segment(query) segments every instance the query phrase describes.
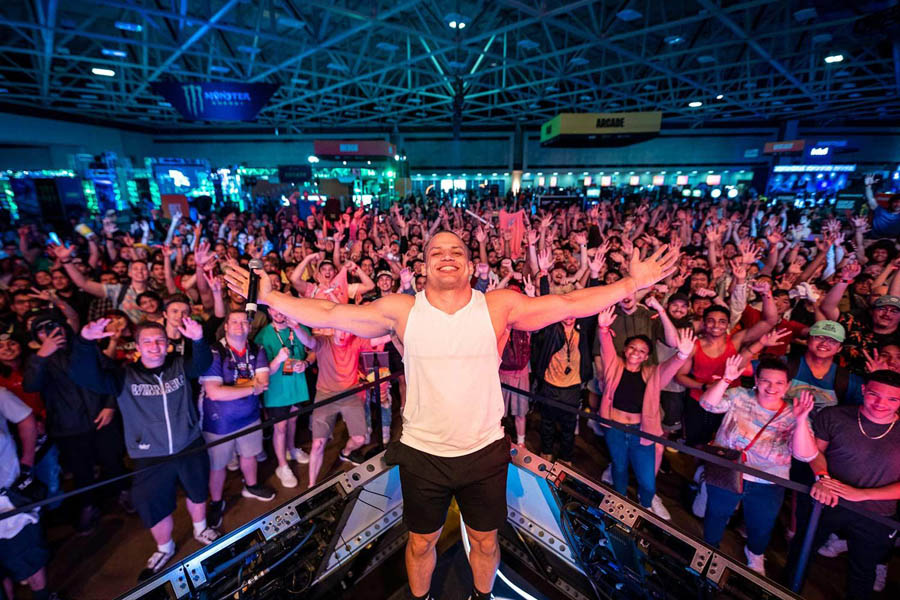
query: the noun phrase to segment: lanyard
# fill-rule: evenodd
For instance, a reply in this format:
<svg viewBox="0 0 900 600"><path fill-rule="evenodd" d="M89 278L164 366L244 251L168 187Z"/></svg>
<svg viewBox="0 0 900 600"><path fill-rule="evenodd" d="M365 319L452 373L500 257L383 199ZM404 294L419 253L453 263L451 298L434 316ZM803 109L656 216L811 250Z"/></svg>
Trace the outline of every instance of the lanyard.
<svg viewBox="0 0 900 600"><path fill-rule="evenodd" d="M291 345L286 345L278 330L273 327L273 330L279 341L281 345L289 350L289 356L293 356L293 347L294 335L293 330L290 331L288 340Z"/></svg>

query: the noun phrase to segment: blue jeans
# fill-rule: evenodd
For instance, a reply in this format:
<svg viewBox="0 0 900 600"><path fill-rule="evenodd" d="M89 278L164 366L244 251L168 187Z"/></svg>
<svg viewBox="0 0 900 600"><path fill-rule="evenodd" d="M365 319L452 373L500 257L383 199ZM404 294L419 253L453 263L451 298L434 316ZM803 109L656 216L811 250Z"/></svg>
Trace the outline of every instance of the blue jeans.
<svg viewBox="0 0 900 600"><path fill-rule="evenodd" d="M739 504L743 500L743 510L747 535L747 549L754 554L763 554L767 548L784 496L784 488L774 484L758 483L744 480L742 494L736 494L715 486L707 485L707 507L704 522L704 540L717 548L723 536L727 523Z"/></svg>
<svg viewBox="0 0 900 600"><path fill-rule="evenodd" d="M638 486L638 495L641 505L646 508L650 507L655 493L655 444L645 445L640 444L642 438L637 435L614 428L608 428L605 432L605 439L612 459L612 476L614 489L620 494L626 497L629 478L628 468L630 464L635 473ZM627 429L640 431L640 425L628 425Z"/></svg>

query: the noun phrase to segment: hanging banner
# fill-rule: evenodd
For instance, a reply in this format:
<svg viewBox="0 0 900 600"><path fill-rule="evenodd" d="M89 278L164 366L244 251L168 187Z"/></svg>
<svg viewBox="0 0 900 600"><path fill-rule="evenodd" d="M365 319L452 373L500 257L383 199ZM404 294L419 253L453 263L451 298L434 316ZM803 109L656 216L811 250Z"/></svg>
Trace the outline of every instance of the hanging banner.
<svg viewBox="0 0 900 600"><path fill-rule="evenodd" d="M766 142L763 152L766 154L787 153L795 153L802 152L805 147L805 140L788 140L784 141Z"/></svg>
<svg viewBox="0 0 900 600"><path fill-rule="evenodd" d="M153 82L151 85L156 93L164 97L188 121L252 121L279 87L278 84L226 82L197 82L191 83L169 82Z"/></svg>
<svg viewBox="0 0 900 600"><path fill-rule="evenodd" d="M662 112L622 112L620 113L561 113L542 125L540 139L542 146L586 146L625 145L648 139L660 133Z"/></svg>

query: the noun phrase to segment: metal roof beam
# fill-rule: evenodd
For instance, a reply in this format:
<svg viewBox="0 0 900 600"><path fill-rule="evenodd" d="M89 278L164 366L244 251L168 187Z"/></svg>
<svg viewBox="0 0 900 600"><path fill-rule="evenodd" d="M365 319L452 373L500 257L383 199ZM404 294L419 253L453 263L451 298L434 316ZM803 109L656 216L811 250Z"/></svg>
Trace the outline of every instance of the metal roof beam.
<svg viewBox="0 0 900 600"><path fill-rule="evenodd" d="M809 98L815 102L817 99L810 89L796 77L783 65L764 49L756 40L749 36L741 27L722 12L719 7L710 0L695 0L712 14L724 25L729 29L741 40L751 48L777 71L780 73L797 88L809 96Z"/></svg>
<svg viewBox="0 0 900 600"><path fill-rule="evenodd" d="M199 27L184 43L161 64L133 90L131 91L126 99L126 103L130 103L141 92L173 63L192 45L201 39L210 29L210 24L204 24ZM214 23L220 20L237 4L239 0L229 0L209 19L210 23Z"/></svg>

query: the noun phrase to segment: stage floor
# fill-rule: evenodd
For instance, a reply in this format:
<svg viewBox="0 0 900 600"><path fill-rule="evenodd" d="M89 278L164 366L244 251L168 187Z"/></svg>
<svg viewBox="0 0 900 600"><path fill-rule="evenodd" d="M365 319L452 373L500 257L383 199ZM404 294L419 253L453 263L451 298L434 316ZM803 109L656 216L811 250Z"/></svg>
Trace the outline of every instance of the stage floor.
<svg viewBox="0 0 900 600"><path fill-rule="evenodd" d="M52 587L66 598L85 600L109 600L135 587L137 575L155 546L136 515L126 515L112 502L97 529L90 536L76 537L63 510L49 517L47 525L47 535L53 554L49 567L49 580ZM225 496L228 505L223 527L230 531L300 494L306 487L306 468L292 463L300 484L291 490L282 488L274 474L275 462L271 455L271 444L266 442L270 460L260 465L260 477L277 491L277 499L267 503L249 500L239 496L242 485L239 473L228 473ZM672 515L672 523L690 535L701 536L703 524L680 504L682 482L693 474L693 458L667 452L665 456L672 472L661 472L658 479L658 491ZM846 570L846 556L833 559L816 556L812 563L804 597L813 600L828 600L842 596ZM581 433L576 439L575 468L598 482L608 461L604 442L582 424ZM767 557L767 572L777 581L782 582L787 546L784 536L788 515L786 510L782 513L783 526L777 527ZM192 539L190 521L180 499L175 516L174 540L177 546L176 558L183 558L199 549L199 544ZM445 531L438 548L446 568L465 572L464 563L460 563L457 532ZM326 449L322 480L346 466L337 461L337 455L347 436L342 423L338 423L334 438ZM900 560L895 553L889 572L889 582L885 592L872 596L877 600L900 597ZM734 527L730 527L720 548L727 554L742 562L744 541ZM535 452L539 445L537 430L540 418L532 412L528 425L527 446ZM447 591L446 600L465 599L467 593L457 596L458 587ZM434 581L436 591L444 578L437 572ZM402 570L390 576L403 578ZM452 561L443 559L445 553ZM309 435L307 430L299 435Z"/></svg>

